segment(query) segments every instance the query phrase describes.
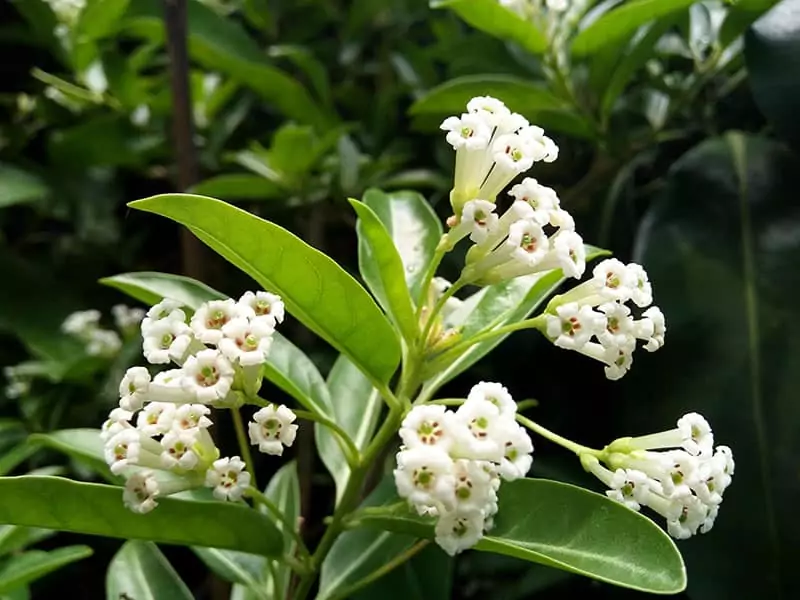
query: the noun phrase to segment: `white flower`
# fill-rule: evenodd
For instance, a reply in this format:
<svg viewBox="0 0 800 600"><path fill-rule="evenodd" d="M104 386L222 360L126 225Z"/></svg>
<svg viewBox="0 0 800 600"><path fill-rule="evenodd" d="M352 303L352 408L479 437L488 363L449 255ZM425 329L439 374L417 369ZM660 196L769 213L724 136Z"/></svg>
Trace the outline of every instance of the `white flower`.
<svg viewBox="0 0 800 600"><path fill-rule="evenodd" d="M534 161L554 162L558 156L559 149L552 139L544 135L544 131L541 127L526 125L519 130L518 134L528 146L533 157Z"/></svg>
<svg viewBox="0 0 800 600"><path fill-rule="evenodd" d="M478 199L465 202L463 209L458 225L452 228L448 235L451 240L451 244L456 242L469 234L471 240L476 243L482 243L496 226L499 218L494 212L496 207L494 203Z"/></svg>
<svg viewBox="0 0 800 600"><path fill-rule="evenodd" d="M161 463L158 458L160 447L158 442L144 435L136 429L126 428L107 440L104 451L105 459L113 474L118 475L122 473L126 467L135 465L152 468L159 468Z"/></svg>
<svg viewBox="0 0 800 600"><path fill-rule="evenodd" d="M440 126L442 130L447 131L446 140L455 150L482 150L487 148L492 134L491 126L482 114L465 114L460 117L451 116L444 120Z"/></svg>
<svg viewBox="0 0 800 600"><path fill-rule="evenodd" d="M509 430L503 445L504 451L504 456L502 461L499 466L499 475L504 479L508 481L512 481L519 478L525 477L531 467L533 459L532 455L533 449L533 445L530 436L524 428L514 423L513 426L509 425Z"/></svg>
<svg viewBox="0 0 800 600"><path fill-rule="evenodd" d="M167 433L173 428L176 410L176 405L171 403L157 402L151 402L138 414L137 421L137 428L145 435L150 436L154 436Z"/></svg>
<svg viewBox="0 0 800 600"><path fill-rule="evenodd" d="M271 323L273 327L283 322L285 315L285 306L280 296L263 291L259 291L255 293L248 291L239 299L238 304L240 307L249 308L257 319L264 318L267 323Z"/></svg>
<svg viewBox="0 0 800 600"><path fill-rule="evenodd" d="M406 499L421 513L429 507L436 507L441 513L441 507L448 509L452 507L455 501L455 484L454 461L447 453L434 447L420 447L402 451L397 454L397 467L393 472L398 493L401 497Z"/></svg>
<svg viewBox="0 0 800 600"><path fill-rule="evenodd" d="M101 427L100 437L104 442L113 437L122 430L132 428L130 421L133 415L130 411L119 408L114 408L109 414L108 418Z"/></svg>
<svg viewBox="0 0 800 600"><path fill-rule="evenodd" d="M150 323L147 328L147 332L145 335L143 326L143 353L147 361L153 364L167 364L172 360L180 363L184 358L192 341L191 329L179 318L166 318Z"/></svg>
<svg viewBox="0 0 800 600"><path fill-rule="evenodd" d="M601 312L605 314L606 322L604 330L597 335L599 342L603 345L609 348L616 348L624 346L629 346L633 338L634 326L634 322L630 314L630 309L623 304L615 302L603 303L598 307Z"/></svg>
<svg viewBox="0 0 800 600"><path fill-rule="evenodd" d="M295 414L284 405L277 406L271 405L258 410L253 417L253 422L249 423L248 427L251 444L258 446L260 452L275 455L282 455L284 446L290 447L294 442L298 426L293 424L296 418Z"/></svg>
<svg viewBox="0 0 800 600"><path fill-rule="evenodd" d="M605 493L610 498L619 502L637 512L640 508L640 504L646 503L650 488L649 479L646 474L640 471L631 469L617 469L614 473L610 483L611 489Z"/></svg>
<svg viewBox="0 0 800 600"><path fill-rule="evenodd" d="M629 263L626 268L635 280L631 297L632 301L640 308L644 308L652 304L653 300L652 287L647 274L643 267L635 263Z"/></svg>
<svg viewBox="0 0 800 600"><path fill-rule="evenodd" d="M559 208L559 201L555 191L551 188L539 184L536 179L526 177L521 183L514 185L508 193L518 201L525 202L533 209L534 213L532 219L540 225L545 225L551 222L551 212Z"/></svg>
<svg viewBox="0 0 800 600"><path fill-rule="evenodd" d="M517 411L517 407L516 403L506 387L499 383L482 381L472 387L467 397L466 403L484 402L488 402L496 406L500 415L514 420Z"/></svg>
<svg viewBox="0 0 800 600"><path fill-rule="evenodd" d="M681 417L677 422L677 426L682 436L682 446L689 453L694 456L708 456L712 454L714 440L712 431L710 426L706 419L697 413L689 413Z"/></svg>
<svg viewBox="0 0 800 600"><path fill-rule="evenodd" d="M551 338L556 346L567 349L580 349L594 336L604 331L606 325L604 316L596 312L589 306L580 306L576 303L568 303L557 306L556 315L546 315L547 336Z"/></svg>
<svg viewBox="0 0 800 600"><path fill-rule="evenodd" d="M502 101L492 97L487 96L473 97L467 104L467 112L480 117L482 121L492 128L500 126L506 122L512 114Z"/></svg>
<svg viewBox="0 0 800 600"><path fill-rule="evenodd" d="M134 412L141 409L148 398L148 394L151 378L149 371L144 367L136 366L128 369L120 382L119 389L120 399L119 404L122 409Z"/></svg>
<svg viewBox="0 0 800 600"><path fill-rule="evenodd" d="M482 461L459 459L454 462L454 475L455 479L454 492L455 511L486 511L487 507L497 501L496 491L491 481L496 477L494 471L485 469Z"/></svg>
<svg viewBox="0 0 800 600"><path fill-rule="evenodd" d="M84 336L90 331L98 327L101 315L99 311L92 309L93 310L78 311L71 314L66 318L61 327L64 332L68 334L80 337Z"/></svg>
<svg viewBox="0 0 800 600"><path fill-rule="evenodd" d="M712 505L706 507L706 516L703 522L700 526L700 532L704 534L712 530L715 521L718 515L719 511L719 505Z"/></svg>
<svg viewBox="0 0 800 600"><path fill-rule="evenodd" d="M205 486L213 488L213 497L225 501L239 501L250 484L251 476L245 469L245 463L237 456L230 458L223 458L216 460L206 473Z"/></svg>
<svg viewBox="0 0 800 600"><path fill-rule="evenodd" d="M150 512L157 506L156 498L160 495L159 485L152 471L148 470L141 470L130 477L126 482L123 494L123 503L130 510L136 513L143 514Z"/></svg>
<svg viewBox="0 0 800 600"><path fill-rule="evenodd" d="M510 226L506 244L513 249L510 254L511 259L528 268L536 266L547 254L549 250L549 241L542 228L534 222L529 220L523 220L515 223Z"/></svg>
<svg viewBox="0 0 800 600"><path fill-rule="evenodd" d="M508 419L500 416L500 412L497 406L487 401L466 403L460 406L456 412L453 421L454 425L453 430L457 441L452 451L455 457L500 462L503 458L503 446Z"/></svg>
<svg viewBox="0 0 800 600"><path fill-rule="evenodd" d="M192 330L197 338L203 343L215 345L222 339L223 335L222 328L227 323L238 315L236 302L229 298L225 300L216 300L205 302L194 314L191 319L190 324Z"/></svg>
<svg viewBox="0 0 800 600"><path fill-rule="evenodd" d="M603 368L607 379L612 380L617 380L621 378L630 370L633 360L633 352L635 349L635 343L632 339L617 346L606 348L604 361L607 366Z"/></svg>
<svg viewBox="0 0 800 600"><path fill-rule="evenodd" d="M569 0L546 0L546 5L549 10L555 12L563 12L567 10L569 6Z"/></svg>
<svg viewBox="0 0 800 600"><path fill-rule="evenodd" d="M149 336L150 329L157 323L164 320L177 321L185 324L186 320L186 313L180 308L182 304L176 300L165 298L162 301L156 304L149 309L141 323L141 330L143 337Z"/></svg>
<svg viewBox="0 0 800 600"><path fill-rule="evenodd" d="M123 331L134 329L139 326L145 316L145 311L140 308L133 308L120 304L112 307L111 311L117 328Z"/></svg>
<svg viewBox="0 0 800 600"><path fill-rule="evenodd" d="M173 430L166 433L160 442L163 449L161 456L161 464L164 469L171 469L190 470L197 466L199 462L199 455L195 452L194 447L198 440L194 432L190 431L177 431Z"/></svg>
<svg viewBox="0 0 800 600"><path fill-rule="evenodd" d="M101 329L90 330L86 336L86 352L91 356L111 356L117 353L122 347L122 341L117 333L113 331Z"/></svg>
<svg viewBox="0 0 800 600"><path fill-rule="evenodd" d="M625 264L616 259L612 258L601 261L593 270L593 281L599 293L605 298L609 300L617 300L623 302L631 298L637 285L637 280L635 274L630 271Z"/></svg>
<svg viewBox="0 0 800 600"><path fill-rule="evenodd" d="M207 403L225 399L229 392L233 383L234 369L230 362L218 350L208 349L189 357L184 365L181 385L186 392L196 398L198 402Z"/></svg>
<svg viewBox="0 0 800 600"><path fill-rule="evenodd" d="M213 424L208 416L211 412L209 408L202 404L184 404L179 406L175 409L172 421L172 430L190 430L198 428L207 429Z"/></svg>
<svg viewBox="0 0 800 600"><path fill-rule="evenodd" d="M648 351L652 352L661 348L664 344L665 334L666 330L664 314L657 306L653 306L642 313L643 317L651 322L653 326L653 332L644 347Z"/></svg>
<svg viewBox="0 0 800 600"><path fill-rule="evenodd" d="M244 367L265 364L271 346L274 329L271 320L266 318L261 318L249 320L240 316L231 320L223 326L222 331L224 336L218 343L219 350L232 362L240 364Z"/></svg>
<svg viewBox="0 0 800 600"><path fill-rule="evenodd" d="M684 496L679 499L674 501L678 506L677 517L667 520L668 530L669 534L677 539L687 539L694 535L705 522L708 512L706 505L695 496Z"/></svg>
<svg viewBox="0 0 800 600"><path fill-rule="evenodd" d="M472 547L483 537L484 523L484 514L480 511L457 511L449 512L441 516L435 527L435 540L438 545L451 556L454 556L462 551Z"/></svg>
<svg viewBox="0 0 800 600"><path fill-rule="evenodd" d="M436 447L447 452L453 444L454 440L451 422L453 414L440 405L423 405L414 407L408 414L402 422L399 433L405 447L411 449L419 447Z"/></svg>

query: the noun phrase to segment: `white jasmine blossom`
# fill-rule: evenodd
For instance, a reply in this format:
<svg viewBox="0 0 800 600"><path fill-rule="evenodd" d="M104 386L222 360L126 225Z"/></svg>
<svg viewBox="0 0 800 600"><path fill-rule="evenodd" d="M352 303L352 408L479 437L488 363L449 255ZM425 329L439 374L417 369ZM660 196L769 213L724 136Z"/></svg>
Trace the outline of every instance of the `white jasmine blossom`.
<svg viewBox="0 0 800 600"><path fill-rule="evenodd" d="M509 423L509 430L506 436L505 444L503 444L504 456L499 466L499 475L507 481L512 481L516 479L525 477L532 465L533 457L532 459L533 445L531 439L526 430L515 423L513 427Z"/></svg>
<svg viewBox="0 0 800 600"><path fill-rule="evenodd" d="M109 414L108 418L101 427L100 437L104 442L113 437L122 430L132 428L130 421L133 416L133 412L120 408L114 408Z"/></svg>
<svg viewBox="0 0 800 600"><path fill-rule="evenodd" d="M408 414L402 422L399 433L405 447L412 449L420 447L436 447L448 453L455 440L453 433L452 414L440 405L415 406Z"/></svg>
<svg viewBox="0 0 800 600"><path fill-rule="evenodd" d="M638 511L640 508L640 503L646 502L650 488L649 479L646 474L640 471L632 469L617 469L614 473L610 482L611 489L605 493L607 496L622 503L633 510Z"/></svg>
<svg viewBox="0 0 800 600"><path fill-rule="evenodd" d="M406 499L415 507L421 507L427 511L431 506L439 511L452 508L455 502L455 464L452 458L444 451L434 447L419 447L414 449L404 450L397 454L397 467L394 471L395 482L399 496Z"/></svg>
<svg viewBox="0 0 800 600"><path fill-rule="evenodd" d="M224 337L218 341L218 348L231 362L239 364L244 367L260 365L265 363L271 346L274 329L271 319L267 318L248 319L241 317L236 317L224 325L222 329Z"/></svg>
<svg viewBox="0 0 800 600"><path fill-rule="evenodd" d="M653 301L652 287L646 272L641 265L634 263L629 263L626 268L635 281L632 290L631 298L636 305L641 308L647 308Z"/></svg>
<svg viewBox="0 0 800 600"><path fill-rule="evenodd" d="M604 331L606 326L606 319L602 314L595 312L590 306L580 306L576 303L559 305L556 311L556 315L546 315L546 327L547 335L553 340L555 345L567 349L580 349L589 342L592 337Z"/></svg>
<svg viewBox="0 0 800 600"><path fill-rule="evenodd" d="M143 337L148 336L151 328L157 323L164 320L174 321L178 321L185 324L186 320L186 314L181 308L181 303L173 299L165 298L163 300L150 308L146 313L141 323L141 330Z"/></svg>
<svg viewBox="0 0 800 600"><path fill-rule="evenodd" d="M79 337L82 337L98 327L101 316L100 311L92 309L93 310L78 311L71 314L66 318L61 327L65 333Z"/></svg>
<svg viewBox="0 0 800 600"><path fill-rule="evenodd" d="M603 304L598 307L601 312L605 315L605 328L597 336L600 343L607 348L611 347L616 348L628 346L631 344L634 332L634 323L633 319L630 315L630 310L626 305L613 302Z"/></svg>
<svg viewBox="0 0 800 600"><path fill-rule="evenodd" d="M240 313L241 307L238 307L235 301L229 298L225 300L215 300L204 303L195 313L192 317L190 323L191 328L197 338L202 342L206 344L216 345L223 337L222 327L226 324Z"/></svg>
<svg viewBox="0 0 800 600"><path fill-rule="evenodd" d="M283 322L285 315L285 307L283 302L278 295L263 291L259 291L255 293L247 291L240 299L238 303L240 309L250 309L256 318L264 318L266 322L274 326ZM248 316L245 314L240 314L240 316Z"/></svg>
<svg viewBox="0 0 800 600"><path fill-rule="evenodd" d="M116 327L124 332L134 330L139 327L142 321L145 317L145 311L140 308L133 308L120 304L112 307L111 311Z"/></svg>
<svg viewBox="0 0 800 600"><path fill-rule="evenodd" d="M119 475L129 466L139 466L151 468L160 468L161 464L159 459L160 447L159 443L134 428L126 428L107 440L105 447L105 459L113 474Z"/></svg>
<svg viewBox="0 0 800 600"><path fill-rule="evenodd" d="M485 515L479 511L453 511L440 516L435 528L435 541L444 551L453 556L477 544L483 536Z"/></svg>
<svg viewBox="0 0 800 600"><path fill-rule="evenodd" d="M617 300L623 302L631 298L638 284L637 283L636 275L629 270L626 265L614 258L601 261L593 270L593 282L601 296L612 301Z"/></svg>
<svg viewBox="0 0 800 600"><path fill-rule="evenodd" d="M493 405L497 408L499 415L513 420L517 411L517 407L516 403L506 387L501 384L494 382L481 381L471 388L466 400L465 404L471 404L487 402Z"/></svg>
<svg viewBox="0 0 800 600"><path fill-rule="evenodd" d="M135 411L140 410L148 399L148 394L151 378L149 371L144 367L136 366L128 369L120 382L119 389L120 399L119 404L121 408L127 411Z"/></svg>
<svg viewBox="0 0 800 600"><path fill-rule="evenodd" d="M86 344L85 349L90 356L112 356L118 352L122 346L122 341L119 335L113 331L101 329L97 329L90 332L85 339Z"/></svg>
<svg viewBox="0 0 800 600"><path fill-rule="evenodd" d="M664 344L664 340L666 329L664 316L661 310L657 307L653 306L643 312L643 317L651 322L653 326L653 332L644 347L647 351L652 352L661 348Z"/></svg>
<svg viewBox="0 0 800 600"><path fill-rule="evenodd" d="M156 500L160 494L159 486L152 471L148 470L141 470L127 479L123 495L123 502L126 507L133 512L140 514L145 514L153 510L158 504Z"/></svg>
<svg viewBox="0 0 800 600"><path fill-rule="evenodd" d="M291 447L295 439L298 426L293 424L296 419L296 415L284 405L277 406L271 405L260 409L254 414L253 421L248 426L250 440L252 445L257 445L260 452L275 455L282 455L284 446Z"/></svg>
<svg viewBox="0 0 800 600"><path fill-rule="evenodd" d="M213 488L213 496L222 501L239 501L251 483L251 476L245 469L245 463L237 456L229 458L223 458L216 460L206 473L205 486Z"/></svg>
<svg viewBox="0 0 800 600"><path fill-rule="evenodd" d="M484 469L481 461L458 459L453 462L453 474L455 479L454 488L454 505L456 511L485 511L487 505L496 503L497 498L496 491L492 484L492 480L497 477L495 473Z"/></svg>
<svg viewBox="0 0 800 600"><path fill-rule="evenodd" d="M170 469L191 470L198 464L200 459L194 448L198 441L197 437L195 432L186 430L182 431L173 430L166 433L161 440L161 445L163 449L161 453L161 462L162 468L169 470Z"/></svg>
<svg viewBox="0 0 800 600"><path fill-rule="evenodd" d="M183 369L183 377L181 383L183 389L200 403L209 403L225 399L231 389L234 373L234 369L229 360L217 350L209 349L197 353L186 360Z"/></svg>
<svg viewBox="0 0 800 600"><path fill-rule="evenodd" d="M214 424L208 416L211 412L209 408L202 404L184 404L176 407L172 420L172 427L175 431L182 430L191 430L199 428L206 429Z"/></svg>
<svg viewBox="0 0 800 600"><path fill-rule="evenodd" d="M176 318L165 318L151 323L146 327L147 331L143 339L143 353L147 361L153 364L168 364L171 360L180 364L183 361L192 342L192 334L190 329L183 321ZM145 328L143 323L143 334Z"/></svg>
<svg viewBox="0 0 800 600"><path fill-rule="evenodd" d="M469 235L471 240L476 243L482 243L497 225L499 218L494 212L495 208L495 204L484 200L476 199L465 202L460 219L457 225L452 228L448 234L450 243L454 244L461 239Z"/></svg>
<svg viewBox="0 0 800 600"><path fill-rule="evenodd" d="M503 459L502 435L505 419L501 418L499 410L495 405L487 401L483 402L464 403L455 413L453 423L460 426L454 428L456 442L453 452L456 457L499 462Z"/></svg>
<svg viewBox="0 0 800 600"><path fill-rule="evenodd" d="M173 428L177 409L176 404L160 402L150 402L143 410L138 413L137 422L136 426L143 434L151 437L167 433Z"/></svg>
<svg viewBox="0 0 800 600"><path fill-rule="evenodd" d="M685 450L694 456L701 455L705 456L710 455L713 449L714 438L710 425L706 419L701 415L697 413L689 413L681 417L677 422L677 426L682 436L682 444Z"/></svg>

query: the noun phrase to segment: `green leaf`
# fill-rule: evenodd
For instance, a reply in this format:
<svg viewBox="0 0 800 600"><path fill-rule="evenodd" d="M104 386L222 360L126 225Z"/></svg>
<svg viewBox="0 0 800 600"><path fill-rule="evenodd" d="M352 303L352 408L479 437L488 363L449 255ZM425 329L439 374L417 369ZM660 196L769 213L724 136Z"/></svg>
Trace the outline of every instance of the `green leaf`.
<svg viewBox="0 0 800 600"><path fill-rule="evenodd" d="M188 32L189 50L192 58L208 69L218 71L233 78L243 85L248 87L287 116L325 130L332 119L313 99L307 90L290 75L268 64L267 58L258 45L235 20L223 17L201 2L188 2ZM141 35L152 40L163 41L163 10L159 0L131 0L131 7L125 21L130 33Z"/></svg>
<svg viewBox="0 0 800 600"><path fill-rule="evenodd" d="M243 173L236 174L224 174L215 176L205 180L193 186L189 191L195 194L216 197L229 201L242 200L252 200L256 201L265 200L280 199L285 196L286 191L275 183L260 176Z"/></svg>
<svg viewBox="0 0 800 600"><path fill-rule="evenodd" d="M489 95L500 99L512 110L521 114L533 122L544 127L551 128L584 138L592 138L592 127L581 116L542 86L514 76L493 74L465 76L453 79L430 90L410 107L411 115L430 117L430 123L437 126L442 118L463 113L469 100L475 96Z"/></svg>
<svg viewBox="0 0 800 600"><path fill-rule="evenodd" d="M106 578L106 597L110 599L135 599L192 600L194 597L188 588L166 558L154 543L141 541L127 541L114 556L109 565Z"/></svg>
<svg viewBox="0 0 800 600"><path fill-rule="evenodd" d="M414 344L418 335L418 328L408 288L405 283L404 269L402 261L387 230L374 212L367 205L350 198L350 202L358 216L357 230L359 238L359 266L362 276L375 297L397 325L402 335L409 344Z"/></svg>
<svg viewBox="0 0 800 600"><path fill-rule="evenodd" d="M99 283L119 290L131 297L151 306L156 304L165 298L171 298L194 310L207 301L227 298L226 296L203 283L185 276L156 272L135 272L121 274L101 279Z"/></svg>
<svg viewBox="0 0 800 600"><path fill-rule="evenodd" d="M681 11L690 5L696 0L634 0L622 3L606 13L575 36L572 43L572 53L577 57L587 56L607 45L614 44L632 36L639 27L657 18Z"/></svg>
<svg viewBox="0 0 800 600"><path fill-rule="evenodd" d="M220 201L206 197L172 193L132 202L131 207L165 216L185 225L204 242L267 289L281 295L290 313L340 351L346 354L374 380L383 384L392 376L400 360L399 342L391 326L367 292L331 259L281 227Z"/></svg>
<svg viewBox="0 0 800 600"><path fill-rule="evenodd" d="M121 487L83 483L60 478L23 476L0 478L0 523L35 527L129 539L144 539L166 544L199 545L231 549L269 556L279 552L282 545L279 532L268 518L256 511L237 505L218 502L203 502L179 500L171 498L160 499L157 509L145 515L134 514L123 506Z"/></svg>
<svg viewBox="0 0 800 600"><path fill-rule="evenodd" d="M464 306L447 321L449 326L462 326L462 340L489 327L493 329L527 318L552 294L566 281L559 269L539 275L524 276L499 284L486 287L465 302ZM487 354L508 336L502 335L472 346L441 371L430 378L424 385L423 395L431 394L445 383L464 371ZM609 253L604 250L586 246L586 263Z"/></svg>
<svg viewBox="0 0 800 600"><path fill-rule="evenodd" d="M87 546L78 545L65 547L50 551L33 550L14 556L0 566L0 594L8 593L14 589L25 585L38 579L71 563L92 556L93 550Z"/></svg>
<svg viewBox="0 0 800 600"><path fill-rule="evenodd" d="M12 205L37 201L46 198L51 191L40 178L17 167L0 163L0 209Z"/></svg>
<svg viewBox="0 0 800 600"><path fill-rule="evenodd" d="M128 8L130 0L90 0L81 12L72 33L76 40L81 43L107 37L115 32L120 20Z"/></svg>
<svg viewBox="0 0 800 600"><path fill-rule="evenodd" d="M119 479L112 475L104 458L104 444L100 436L100 430L89 428L69 429L56 431L46 434L34 434L29 437L29 442L35 446L42 445L66 454L87 465L97 472L103 475L106 480L113 481Z"/></svg>
<svg viewBox="0 0 800 600"><path fill-rule="evenodd" d="M34 454L38 451L38 448L28 443L22 443L3 453L0 457L0 476L10 473Z"/></svg>
<svg viewBox="0 0 800 600"><path fill-rule="evenodd" d="M512 11L502 6L495 0L430 0L431 8L447 8L455 12L465 21L474 27L504 41L512 41L517 43L525 49L534 54L541 54L548 48L547 36L532 23L524 19Z"/></svg>
<svg viewBox="0 0 800 600"><path fill-rule="evenodd" d="M0 556L16 552L41 541L53 536L55 532L49 530L23 527L11 525L2 525L0 528Z"/></svg>
<svg viewBox="0 0 800 600"><path fill-rule="evenodd" d="M352 585L370 574L410 548L417 541L412 535L364 528L358 528L341 534L334 543L321 568L319 588L317 600L348 597L342 594ZM380 485L364 503L364 506L376 506L385 503L388 499L396 496L392 485Z"/></svg>
<svg viewBox="0 0 800 600"><path fill-rule="evenodd" d="M745 58L754 98L760 110L773 125L778 135L788 138L796 147L800 147L800 127L797 120L796 109L800 100L800 78L796 75L800 67L800 11L797 2L786 0L779 3L754 23L749 29L745 37Z"/></svg>
<svg viewBox="0 0 800 600"><path fill-rule="evenodd" d="M729 490L713 530L686 545L684 552L691 575L691 597L718 600L735 597L793 598L799 595L794 556L800 535L795 499L800 493L800 479L790 473L800 452L800 437L796 425L800 419L795 393L800 385L800 338L795 291L800 283L796 266L800 258L800 214L797 210L797 191L800 187L800 159L777 141L732 132L698 145L674 164L663 192L648 212L637 236L635 260L646 266L669 327L668 342L656 360L641 364L618 398L641 413L641 390L648 390L647 419L634 419L621 403L614 415L625 431L659 431L689 410L703 414L713 424L716 443L729 445L736 452L737 468L733 490Z"/></svg>
<svg viewBox="0 0 800 600"><path fill-rule="evenodd" d="M194 547L193 551L222 579L244 587L249 598L256 598L262 600L285 597L292 571L282 562L274 561L272 566L268 568L267 559L260 556L228 550ZM292 461L281 467L269 482L265 494L286 516L290 522L296 523L299 517L300 503L299 481L297 475L296 463ZM291 552L292 537L290 533L284 531L284 552ZM282 531L283 523L276 523L277 527ZM278 582L273 579L272 574L278 574Z"/></svg>
<svg viewBox="0 0 800 600"><path fill-rule="evenodd" d="M383 404L380 395L369 380L345 355L340 355L329 373L327 381L336 423L348 433L356 446L363 451L374 433ZM315 435L318 452L323 462L333 477L336 487L336 503L340 500L351 474L347 461L334 434L327 428L319 424L315 424Z"/></svg>
<svg viewBox="0 0 800 600"><path fill-rule="evenodd" d="M453 596L453 574L455 561L434 544L430 544L418 554L365 588L350 596L353 600L372 600L376 598L383 600L407 600L411 598L418 600L450 600Z"/></svg>
<svg viewBox="0 0 800 600"><path fill-rule="evenodd" d="M419 302L426 269L432 259L443 232L440 220L427 201L419 193L411 191L396 191L388 194L376 189L369 189L364 194L363 201L375 214L383 224L388 232L401 259L406 283L413 299Z"/></svg>
<svg viewBox="0 0 800 600"><path fill-rule="evenodd" d="M476 550L502 554L560 569L623 587L652 593L673 594L682 591L686 585L686 573L681 556L671 538L650 519L606 497L569 484L540 479L521 479L511 482L504 482L499 491L499 508L493 530L476 545ZM363 514L360 521L365 525L406 532L425 538L433 537L433 520L420 518L402 502L387 507L386 513Z"/></svg>

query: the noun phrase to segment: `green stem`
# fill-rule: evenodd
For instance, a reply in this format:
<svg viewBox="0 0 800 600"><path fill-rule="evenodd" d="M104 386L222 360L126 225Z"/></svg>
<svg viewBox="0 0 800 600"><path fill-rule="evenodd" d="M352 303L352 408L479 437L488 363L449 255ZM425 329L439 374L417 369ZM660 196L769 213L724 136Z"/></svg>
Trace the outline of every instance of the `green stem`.
<svg viewBox="0 0 800 600"><path fill-rule="evenodd" d="M360 460L360 454L359 450L347 433L338 425L333 421L323 416L304 410L294 410L294 412L299 418L319 423L333 431L340 442L340 446L347 461L349 467L352 469L356 468Z"/></svg>
<svg viewBox="0 0 800 600"><path fill-rule="evenodd" d="M251 486L246 493L260 504L282 525L284 529L290 533L301 555L306 559L310 558L310 553L304 542L298 532L296 523L292 523L286 515L264 494L256 488Z"/></svg>
<svg viewBox="0 0 800 600"><path fill-rule="evenodd" d="M350 597L356 592L362 589L371 583L382 577L409 560L427 546L431 542L428 540L420 540L409 548L404 552L398 555L391 560L362 579L349 586L339 593L332 596L330 600L342 600Z"/></svg>
<svg viewBox="0 0 800 600"><path fill-rule="evenodd" d="M235 429L237 440L242 457L246 465L247 472L250 474L250 483L254 488L258 488L253 464L252 453L251 455L249 440L244 428L244 424L240 413L238 409L234 408L231 411Z"/></svg>
<svg viewBox="0 0 800 600"><path fill-rule="evenodd" d="M427 317L420 339L420 344L423 349L426 345L430 334L435 322L436 318L448 300L449 299L466 284L463 280L459 279L450 286L439 298L435 304L431 312Z"/></svg>
<svg viewBox="0 0 800 600"><path fill-rule="evenodd" d="M518 414L515 419L521 424L532 431L574 453L579 456L582 454L589 454L601 458L604 456L604 451L593 449L573 442L545 428L531 420L523 416Z"/></svg>
<svg viewBox="0 0 800 600"><path fill-rule="evenodd" d="M429 264L424 276L420 290L420 300L416 312L416 320L419 322L422 312L427 303L430 285L441 262L447 251L446 245L440 241ZM443 241L447 236L443 236Z"/></svg>

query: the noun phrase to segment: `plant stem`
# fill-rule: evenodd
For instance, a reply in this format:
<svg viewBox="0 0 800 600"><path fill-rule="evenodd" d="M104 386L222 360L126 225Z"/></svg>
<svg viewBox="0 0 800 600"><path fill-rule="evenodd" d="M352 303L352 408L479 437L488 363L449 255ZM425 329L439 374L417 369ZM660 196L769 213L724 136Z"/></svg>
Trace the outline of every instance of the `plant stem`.
<svg viewBox="0 0 800 600"><path fill-rule="evenodd" d="M362 579L349 586L341 592L331 597L331 600L343 600L380 578L412 558L427 546L431 542L428 540L420 540L404 552L398 555L388 562Z"/></svg>
<svg viewBox="0 0 800 600"><path fill-rule="evenodd" d="M465 285L465 282L459 279L450 286L439 298L435 304L430 314L427 316L420 340L420 347L424 349L427 344L428 338L435 322L436 318L448 300Z"/></svg>
<svg viewBox="0 0 800 600"><path fill-rule="evenodd" d="M292 411L300 418L319 423L333 431L340 442L340 446L344 454L350 468L353 469L357 467L360 461L360 454L359 450L346 432L338 425L333 421L327 418L309 411L301 410Z"/></svg>
<svg viewBox="0 0 800 600"><path fill-rule="evenodd" d="M254 469L252 456L249 443L241 415L238 409L234 408L231 412L236 433L237 440L242 457L246 465L247 472L251 475L251 484L254 488L258 488Z"/></svg>
<svg viewBox="0 0 800 600"><path fill-rule="evenodd" d="M420 298L416 313L416 319L418 323L427 301L430 286L438 267L447 251L446 247L440 241L424 276L420 290ZM447 237L443 235L443 240Z"/></svg>
<svg viewBox="0 0 800 600"><path fill-rule="evenodd" d="M255 501L265 507L267 510L292 536L301 554L304 558L310 558L310 553L304 542L297 531L297 524L291 522L285 514L264 494L256 488L251 486L247 492Z"/></svg>
<svg viewBox="0 0 800 600"><path fill-rule="evenodd" d="M593 449L573 442L549 430L529 419L523 416L518 414L515 419L521 424L532 431L574 453L579 456L582 454L589 454L600 458L604 456L604 451Z"/></svg>

